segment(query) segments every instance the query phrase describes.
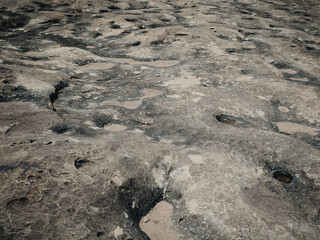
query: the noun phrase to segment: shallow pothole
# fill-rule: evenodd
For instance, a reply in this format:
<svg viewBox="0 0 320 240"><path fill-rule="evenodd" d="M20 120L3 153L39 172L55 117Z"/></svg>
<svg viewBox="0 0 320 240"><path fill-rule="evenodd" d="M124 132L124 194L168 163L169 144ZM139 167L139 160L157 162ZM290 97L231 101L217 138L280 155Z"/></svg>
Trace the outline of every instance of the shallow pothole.
<svg viewBox="0 0 320 240"><path fill-rule="evenodd" d="M280 171L276 171L273 173L273 177L279 181L285 183L289 183L293 180L293 176L289 173L286 171L282 170Z"/></svg>
<svg viewBox="0 0 320 240"><path fill-rule="evenodd" d="M74 162L74 166L78 169L82 167L86 164L90 162L89 160L83 159L78 158L78 160L77 158Z"/></svg>
<svg viewBox="0 0 320 240"><path fill-rule="evenodd" d="M218 115L216 115L216 119L220 122L227 124L230 124L231 125L236 123L237 122L235 118L234 117L222 114Z"/></svg>
<svg viewBox="0 0 320 240"><path fill-rule="evenodd" d="M142 217L146 215L157 203L161 201L163 197L162 193L163 193L162 189L156 187L152 184L152 180L147 178L143 179L138 179L132 178L123 183L120 188L120 192L121 200L123 201L123 205L126 206L129 215L134 222L138 225Z"/></svg>
<svg viewBox="0 0 320 240"><path fill-rule="evenodd" d="M72 128L64 124L61 124L57 125L51 128L52 131L58 134L63 134L67 132L72 130Z"/></svg>

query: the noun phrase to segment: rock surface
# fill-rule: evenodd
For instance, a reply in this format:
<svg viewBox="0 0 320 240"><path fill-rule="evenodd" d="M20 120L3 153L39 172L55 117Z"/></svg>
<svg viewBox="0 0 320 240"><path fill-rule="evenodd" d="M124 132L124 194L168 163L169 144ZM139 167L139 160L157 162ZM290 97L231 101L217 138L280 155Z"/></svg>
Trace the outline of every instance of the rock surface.
<svg viewBox="0 0 320 240"><path fill-rule="evenodd" d="M318 1L278 0L195 0L191 1L139 0L110 1L100 0L18 0L0 0L0 239L159 239L165 235L168 240L229 239L300 239L318 240L320 235L320 97L319 93L320 61L320 5ZM147 216L151 221L143 222Z"/></svg>

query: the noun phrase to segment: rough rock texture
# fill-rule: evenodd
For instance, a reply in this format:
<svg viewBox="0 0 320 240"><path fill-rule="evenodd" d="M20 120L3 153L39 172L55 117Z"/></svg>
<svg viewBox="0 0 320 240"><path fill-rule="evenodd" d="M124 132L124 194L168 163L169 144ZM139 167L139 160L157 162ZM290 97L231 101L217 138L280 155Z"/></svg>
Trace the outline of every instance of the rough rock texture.
<svg viewBox="0 0 320 240"><path fill-rule="evenodd" d="M167 239L197 240L201 239L318 240L320 235L320 97L319 93L320 61L320 3L316 0L226 0L222 1L206 0L181 1L159 0L109 0L0 0L0 239L151 239L158 234ZM142 222L151 216L150 222Z"/></svg>

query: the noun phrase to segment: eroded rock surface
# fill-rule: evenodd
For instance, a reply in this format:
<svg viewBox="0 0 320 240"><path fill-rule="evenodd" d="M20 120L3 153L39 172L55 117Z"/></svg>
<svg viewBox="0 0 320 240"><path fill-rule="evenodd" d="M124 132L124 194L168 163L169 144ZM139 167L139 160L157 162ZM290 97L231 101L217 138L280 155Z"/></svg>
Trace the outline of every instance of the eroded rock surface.
<svg viewBox="0 0 320 240"><path fill-rule="evenodd" d="M39 1L19 0L1 0L0 8L0 239L161 239L164 235L168 239L213 239L299 239L318 240L320 235L320 99L319 94L320 58L320 6L318 1L279 0L173 1L154 0L150 1L60 0Z"/></svg>

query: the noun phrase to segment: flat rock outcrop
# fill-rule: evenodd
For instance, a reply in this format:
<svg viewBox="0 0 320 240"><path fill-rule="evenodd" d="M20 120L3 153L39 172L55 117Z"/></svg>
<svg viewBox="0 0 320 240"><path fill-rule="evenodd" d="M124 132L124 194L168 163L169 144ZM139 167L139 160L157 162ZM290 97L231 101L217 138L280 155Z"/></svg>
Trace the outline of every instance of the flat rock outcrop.
<svg viewBox="0 0 320 240"><path fill-rule="evenodd" d="M14 0L1 0L0 8L0 239L131 239L176 240L275 239L318 240L320 235L320 97L319 93L320 61L320 5L318 1L278 0L227 0L223 1L203 0L184 1L98 0L50 0L46 1Z"/></svg>

